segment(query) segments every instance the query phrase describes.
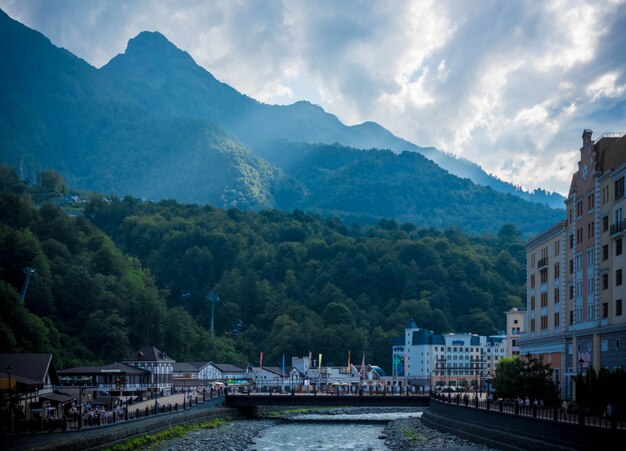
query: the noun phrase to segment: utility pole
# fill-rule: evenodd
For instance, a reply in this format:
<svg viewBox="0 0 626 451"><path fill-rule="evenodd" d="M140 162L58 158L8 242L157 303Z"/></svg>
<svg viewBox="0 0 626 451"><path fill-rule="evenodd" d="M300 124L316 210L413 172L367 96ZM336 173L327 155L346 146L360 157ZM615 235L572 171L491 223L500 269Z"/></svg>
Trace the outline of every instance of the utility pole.
<svg viewBox="0 0 626 451"><path fill-rule="evenodd" d="M27 267L22 270L26 273L26 278L23 285L21 295L21 301L24 302L29 283L31 276L35 275L36 277L37 273L36 269L29 267Z"/></svg>
<svg viewBox="0 0 626 451"><path fill-rule="evenodd" d="M218 293L210 292L206 295L206 300L210 301L211 303L211 322L210 324L211 336L212 341L214 337L214 311L215 303L220 301L220 297L216 294Z"/></svg>

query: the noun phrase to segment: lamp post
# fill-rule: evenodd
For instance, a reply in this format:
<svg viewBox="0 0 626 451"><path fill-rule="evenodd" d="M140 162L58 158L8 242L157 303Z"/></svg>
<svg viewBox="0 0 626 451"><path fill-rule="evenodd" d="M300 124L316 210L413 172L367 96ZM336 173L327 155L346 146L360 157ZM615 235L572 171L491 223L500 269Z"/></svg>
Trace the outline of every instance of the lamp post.
<svg viewBox="0 0 626 451"><path fill-rule="evenodd" d="M6 368L8 374L9 394L9 402L10 428L10 432L14 432L14 417L13 406L12 383L11 379L12 373L12 366L10 365L9 364Z"/></svg>

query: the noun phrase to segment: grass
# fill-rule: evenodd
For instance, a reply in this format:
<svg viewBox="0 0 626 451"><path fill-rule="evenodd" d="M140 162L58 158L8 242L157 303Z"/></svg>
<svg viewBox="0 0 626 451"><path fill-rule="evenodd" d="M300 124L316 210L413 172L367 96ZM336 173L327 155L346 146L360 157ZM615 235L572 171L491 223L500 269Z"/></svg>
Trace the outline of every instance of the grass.
<svg viewBox="0 0 626 451"><path fill-rule="evenodd" d="M133 450L167 440L180 437L185 435L191 431L201 429L214 429L233 421L229 418L218 418L188 425L177 425L166 429L160 432L153 434L145 434L115 445L105 450L108 451L126 451Z"/></svg>

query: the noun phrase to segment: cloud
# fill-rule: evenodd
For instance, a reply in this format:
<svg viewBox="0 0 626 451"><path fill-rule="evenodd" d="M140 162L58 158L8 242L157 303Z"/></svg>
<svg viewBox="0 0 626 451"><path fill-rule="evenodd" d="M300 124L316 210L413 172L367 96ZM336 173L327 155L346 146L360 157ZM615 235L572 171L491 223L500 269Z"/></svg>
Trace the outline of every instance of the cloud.
<svg viewBox="0 0 626 451"><path fill-rule="evenodd" d="M270 103L290 103L304 98L320 105L350 125L371 119L420 146L435 146L474 161L500 177L531 189L539 186L565 193L574 170L582 129L590 128L597 132L625 130L626 101L626 1L551 0L543 3L532 0L501 1L493 0L359 1L256 0L243 2L228 0L199 1L131 0L0 0L0 6L11 16L47 35L56 45L62 46L98 67L125 49L127 40L144 30L161 30L176 46L189 52L197 62L221 80L259 100Z"/></svg>

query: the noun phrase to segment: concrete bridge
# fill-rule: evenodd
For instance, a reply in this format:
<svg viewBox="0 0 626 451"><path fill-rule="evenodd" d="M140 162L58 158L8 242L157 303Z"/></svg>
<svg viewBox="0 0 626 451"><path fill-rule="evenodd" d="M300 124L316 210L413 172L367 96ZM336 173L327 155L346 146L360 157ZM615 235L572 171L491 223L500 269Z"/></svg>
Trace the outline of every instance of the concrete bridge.
<svg viewBox="0 0 626 451"><path fill-rule="evenodd" d="M428 407L430 403L429 395L366 395L358 395L312 394L275 394L262 393L258 394L228 394L225 398L225 406L237 408L243 413L250 416L256 416L259 407L269 406L286 407Z"/></svg>

